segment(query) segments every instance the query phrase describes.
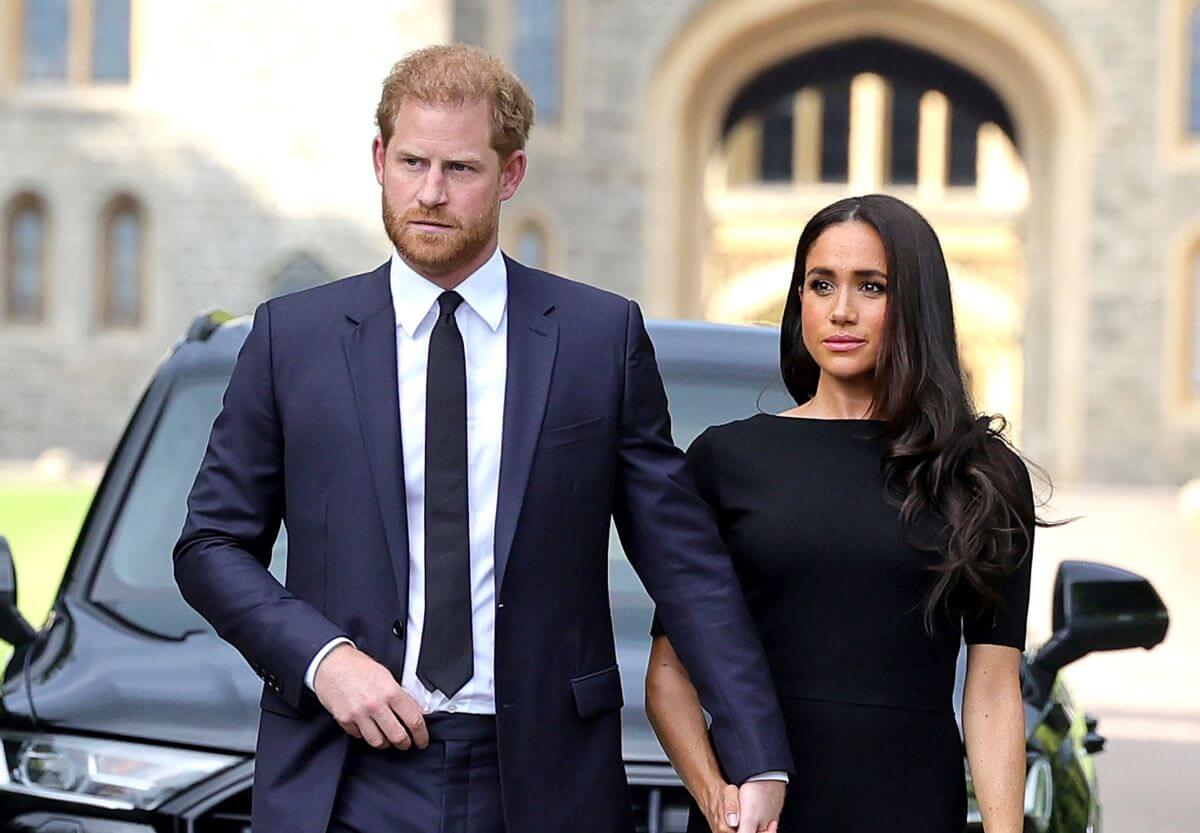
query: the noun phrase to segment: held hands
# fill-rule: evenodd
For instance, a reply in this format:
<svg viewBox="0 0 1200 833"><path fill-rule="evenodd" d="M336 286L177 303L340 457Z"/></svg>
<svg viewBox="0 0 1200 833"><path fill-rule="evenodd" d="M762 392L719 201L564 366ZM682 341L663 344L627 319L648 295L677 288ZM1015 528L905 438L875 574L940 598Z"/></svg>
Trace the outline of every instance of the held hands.
<svg viewBox="0 0 1200 833"><path fill-rule="evenodd" d="M319 664L314 681L314 692L322 705L349 735L365 740L372 747L380 749L390 746L407 751L414 743L419 750L427 747L429 738L422 711L413 698L402 688L388 669L351 644L342 644L333 649Z"/></svg>
<svg viewBox="0 0 1200 833"><path fill-rule="evenodd" d="M721 782L711 788L701 796L697 803L704 814L712 833L735 833L738 828L740 817L738 795L738 788L734 785Z"/></svg>
<svg viewBox="0 0 1200 833"><path fill-rule="evenodd" d="M778 833L778 822L786 792L786 783L781 781L764 780L747 782L739 788L733 785L721 783L708 790L698 802L713 833Z"/></svg>
<svg viewBox="0 0 1200 833"><path fill-rule="evenodd" d="M778 824L786 793L786 782L774 780L746 781L739 789L740 823L739 830L743 833L778 833Z"/></svg>

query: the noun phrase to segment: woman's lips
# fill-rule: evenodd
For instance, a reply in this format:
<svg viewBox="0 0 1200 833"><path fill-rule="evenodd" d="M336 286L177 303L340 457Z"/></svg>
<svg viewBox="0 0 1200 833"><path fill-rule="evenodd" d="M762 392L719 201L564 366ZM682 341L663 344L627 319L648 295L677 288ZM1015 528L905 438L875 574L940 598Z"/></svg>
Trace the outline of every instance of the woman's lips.
<svg viewBox="0 0 1200 833"><path fill-rule="evenodd" d="M826 339L823 342L828 349L837 352L845 352L853 350L865 344L865 340L851 339Z"/></svg>

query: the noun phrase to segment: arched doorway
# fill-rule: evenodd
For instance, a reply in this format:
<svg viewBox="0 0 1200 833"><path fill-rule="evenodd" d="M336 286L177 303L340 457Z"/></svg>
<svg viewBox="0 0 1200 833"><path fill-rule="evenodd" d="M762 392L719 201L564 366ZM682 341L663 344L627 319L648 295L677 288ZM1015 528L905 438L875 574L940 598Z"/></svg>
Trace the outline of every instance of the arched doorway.
<svg viewBox="0 0 1200 833"><path fill-rule="evenodd" d="M704 199L708 234L702 267L701 300L705 319L738 323L780 321L797 232L816 210L847 193L889 192L916 206L938 229L952 277L963 358L978 407L1010 416L1013 439L1019 441L1022 385L1021 316L1016 314L1024 288L1021 236L1029 196L1028 177L1016 149L1011 115L996 94L976 76L936 56L887 39L867 38L835 43L791 58L760 73L737 93L723 122L721 138L705 168Z"/></svg>
<svg viewBox="0 0 1200 833"><path fill-rule="evenodd" d="M1091 146L1091 112L1081 74L1054 28L1036 12L1013 0L967 5L949 0L869 0L850 5L832 0L717 0L699 10L665 50L649 87L644 112L647 190L644 298L654 314L701 318L712 298L712 275L706 273L713 226L705 191L737 97L768 70L832 45L876 37L938 57L980 80L1010 115L1012 133L1028 178L1028 204L1017 219L1025 283L1021 348L1024 353L1021 414L1024 448L1064 480L1076 477L1083 443L1083 354L1086 299L1082 289L1086 268ZM830 198L851 193L847 183Z"/></svg>

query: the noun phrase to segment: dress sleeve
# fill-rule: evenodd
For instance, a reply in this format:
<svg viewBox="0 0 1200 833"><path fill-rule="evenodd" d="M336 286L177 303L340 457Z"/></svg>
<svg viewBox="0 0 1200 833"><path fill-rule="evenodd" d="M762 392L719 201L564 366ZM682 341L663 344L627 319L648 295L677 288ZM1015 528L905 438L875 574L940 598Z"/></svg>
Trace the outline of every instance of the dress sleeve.
<svg viewBox="0 0 1200 833"><path fill-rule="evenodd" d="M1024 506L1019 508L1021 522L1025 525L1027 531L1017 530L1013 542L1018 551L1023 553L1022 560L1005 582L1002 593L1002 607L997 616L990 612L976 616L964 615L963 634L966 644L996 644L1024 650L1032 564L1035 514L1031 482L1027 468L1014 454L1012 460L1017 476Z"/></svg>
<svg viewBox="0 0 1200 833"><path fill-rule="evenodd" d="M715 513L717 504L716 479L713 475L711 460L711 429L706 429L692 442L686 453L687 469L692 478L701 497ZM666 635L656 611L651 624L650 633L652 637Z"/></svg>

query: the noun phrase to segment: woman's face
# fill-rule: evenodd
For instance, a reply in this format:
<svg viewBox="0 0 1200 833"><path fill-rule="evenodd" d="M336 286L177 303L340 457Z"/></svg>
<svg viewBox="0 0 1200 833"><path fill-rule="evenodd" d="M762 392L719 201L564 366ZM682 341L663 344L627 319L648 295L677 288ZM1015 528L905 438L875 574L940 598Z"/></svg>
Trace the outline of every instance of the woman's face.
<svg viewBox="0 0 1200 833"><path fill-rule="evenodd" d="M887 263L883 243L876 231L867 223L853 221L830 226L821 233L807 252L801 298L802 333L805 347L824 373L843 381L859 381L873 377L882 340L887 304Z"/></svg>

